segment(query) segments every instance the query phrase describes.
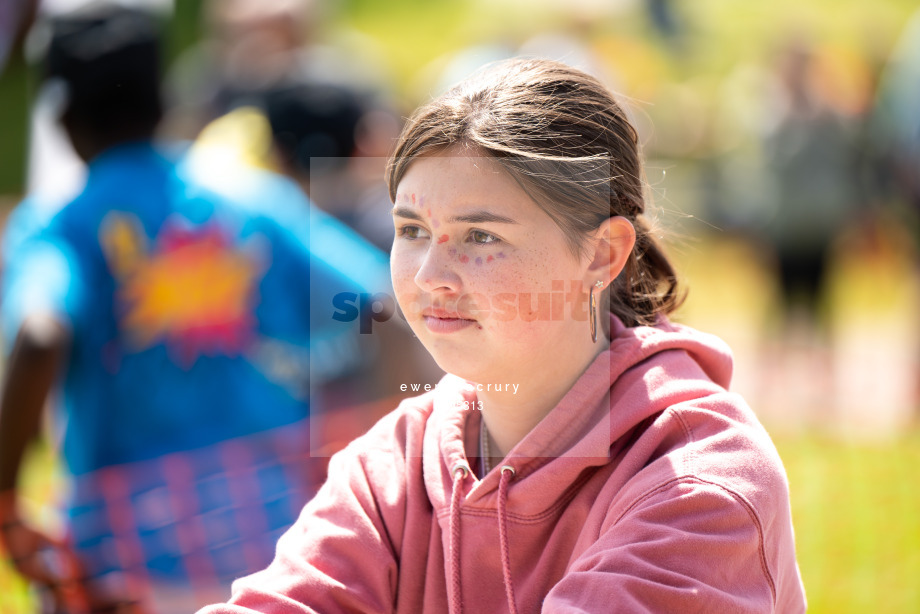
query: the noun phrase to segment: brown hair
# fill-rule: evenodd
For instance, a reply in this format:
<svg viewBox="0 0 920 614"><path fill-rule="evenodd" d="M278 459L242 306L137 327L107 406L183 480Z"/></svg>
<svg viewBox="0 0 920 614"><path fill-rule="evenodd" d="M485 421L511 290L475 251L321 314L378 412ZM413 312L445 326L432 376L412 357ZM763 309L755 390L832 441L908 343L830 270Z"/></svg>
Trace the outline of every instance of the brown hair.
<svg viewBox="0 0 920 614"><path fill-rule="evenodd" d="M575 254L584 248L585 237L609 217L625 216L636 229L636 244L623 270L607 291L610 310L628 326L654 323L658 315L673 312L683 301L673 266L652 234L645 218L644 184L637 133L612 93L593 77L562 63L538 59L514 59L493 64L417 110L404 127L388 165L386 178L391 200L395 200L397 185L415 158L435 154L455 145L467 146L494 158L561 228Z"/></svg>

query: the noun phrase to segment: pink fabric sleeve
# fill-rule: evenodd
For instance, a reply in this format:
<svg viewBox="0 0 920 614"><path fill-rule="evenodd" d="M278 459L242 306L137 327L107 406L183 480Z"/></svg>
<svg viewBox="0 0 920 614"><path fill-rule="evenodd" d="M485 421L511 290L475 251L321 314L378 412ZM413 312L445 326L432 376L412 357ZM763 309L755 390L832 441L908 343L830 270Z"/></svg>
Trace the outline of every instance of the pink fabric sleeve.
<svg viewBox="0 0 920 614"><path fill-rule="evenodd" d="M702 612L765 613L774 612L775 586L764 553L762 527L752 508L740 497L717 485L693 478L674 479L642 497L604 527L597 541L572 563L567 573L548 594L542 609L544 613L609 612Z"/></svg>
<svg viewBox="0 0 920 614"><path fill-rule="evenodd" d="M279 540L275 557L269 568L235 581L229 604L213 605L200 610L198 614L277 614L353 612L377 614L393 610L398 573L395 543L404 524L404 497L399 494L404 488L404 469L395 468L402 456L397 449L370 446L366 440L359 455L354 444L332 458L327 481L313 500L305 507L298 520Z"/></svg>

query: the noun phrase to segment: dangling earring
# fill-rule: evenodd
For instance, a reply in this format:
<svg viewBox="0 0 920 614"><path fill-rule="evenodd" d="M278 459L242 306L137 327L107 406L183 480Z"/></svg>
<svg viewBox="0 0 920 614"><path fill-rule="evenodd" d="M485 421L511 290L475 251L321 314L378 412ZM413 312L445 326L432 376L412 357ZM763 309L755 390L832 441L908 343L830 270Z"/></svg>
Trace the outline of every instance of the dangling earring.
<svg viewBox="0 0 920 614"><path fill-rule="evenodd" d="M597 308L596 299L593 293L595 287L602 289L605 284L599 280L589 289L589 321L592 343L595 343L597 338Z"/></svg>

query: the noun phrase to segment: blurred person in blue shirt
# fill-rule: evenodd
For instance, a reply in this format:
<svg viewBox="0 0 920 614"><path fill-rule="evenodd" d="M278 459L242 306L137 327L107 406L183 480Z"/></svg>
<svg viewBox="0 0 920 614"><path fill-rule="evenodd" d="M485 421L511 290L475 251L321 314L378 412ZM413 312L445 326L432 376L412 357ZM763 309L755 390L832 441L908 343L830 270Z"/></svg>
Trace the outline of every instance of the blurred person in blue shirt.
<svg viewBox="0 0 920 614"><path fill-rule="evenodd" d="M225 596L232 579L265 566L272 558L275 539L289 526L325 476L322 458L310 460L310 411L320 379L333 379L362 362L357 323L332 319L333 297L342 292L384 295L389 290L387 259L348 229L315 209L294 184L272 173L232 166L217 176L151 140L160 119L158 32L153 21L143 13L110 8L55 21L47 62L47 77L61 81L65 94L61 120L78 154L90 164L83 192L61 207L29 197L11 214L3 244L4 272L0 325L9 343L0 408L0 542L18 571L45 589L48 610L110 612L186 612ZM55 390L55 424L70 480L64 503L68 532L63 540L44 534L21 509L20 468L28 444L39 435L45 400ZM310 236L323 236L321 244L310 245Z"/></svg>

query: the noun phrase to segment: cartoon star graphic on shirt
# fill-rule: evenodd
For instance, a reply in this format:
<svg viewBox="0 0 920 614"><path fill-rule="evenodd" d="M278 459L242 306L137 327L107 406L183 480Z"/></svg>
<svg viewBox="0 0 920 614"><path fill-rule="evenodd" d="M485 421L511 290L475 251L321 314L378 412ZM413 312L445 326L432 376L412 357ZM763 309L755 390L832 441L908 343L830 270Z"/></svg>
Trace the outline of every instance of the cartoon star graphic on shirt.
<svg viewBox="0 0 920 614"><path fill-rule="evenodd" d="M102 221L99 237L108 265L119 286L116 295L119 324L128 350L138 352L164 342L180 365L191 366L200 355L242 355L252 341L257 323L254 312L259 299L258 286L267 268L259 237L255 236L238 245L215 224L194 225L176 216L167 219L150 246L137 216L124 212L112 212Z"/></svg>

